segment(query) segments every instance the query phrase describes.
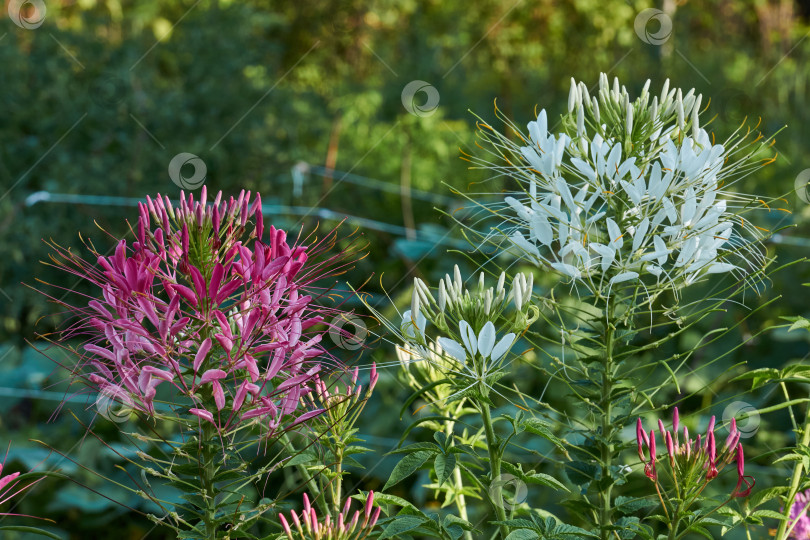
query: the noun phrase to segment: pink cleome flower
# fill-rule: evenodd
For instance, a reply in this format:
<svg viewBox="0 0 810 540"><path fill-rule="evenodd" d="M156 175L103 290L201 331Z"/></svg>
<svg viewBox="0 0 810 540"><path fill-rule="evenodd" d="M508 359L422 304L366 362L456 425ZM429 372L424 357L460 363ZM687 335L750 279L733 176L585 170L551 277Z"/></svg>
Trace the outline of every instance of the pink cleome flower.
<svg viewBox="0 0 810 540"><path fill-rule="evenodd" d="M679 441L679 412L676 406L673 415L673 426L671 431L666 430L662 421L658 420L659 431L666 446L668 460L675 481L697 477L694 472L701 471L702 481L708 482L716 478L723 467L733 461L737 463L738 481L731 494L732 497L746 497L751 491L755 483L753 477L744 475L744 456L739 431L736 426L736 420L732 418L729 434L722 446L718 449L715 437L715 416L710 419L705 438L698 435L696 439L690 439L688 428L683 426L683 441ZM656 483L658 478L656 468L656 435L654 429L647 433L643 428L642 420L638 418L636 427L639 458L645 465L645 475ZM650 455L649 461L645 456L644 447L646 446Z"/></svg>
<svg viewBox="0 0 810 540"><path fill-rule="evenodd" d="M810 489L797 494L791 507L788 523L788 528L793 527L789 536L789 538L796 540L810 540L810 515L808 515L808 509L810 506Z"/></svg>
<svg viewBox="0 0 810 540"><path fill-rule="evenodd" d="M300 518L295 512L291 512L289 521L280 512L279 519L287 539L292 540L357 540L367 537L375 526L380 516L381 507L373 508L374 492L370 491L368 495L363 513L356 509L352 516L350 512L351 499L347 499L341 512L333 520L329 514L320 519L315 509L311 504L307 495L303 494L304 506Z"/></svg>
<svg viewBox="0 0 810 540"><path fill-rule="evenodd" d="M290 244L284 231L271 227L265 232L260 197L243 191L236 199L223 200L221 191L209 205L205 186L198 202L182 193L179 207L174 207L168 197L158 196L140 203L135 242L118 241L113 256L100 255L89 245L96 258L95 263L83 260L70 251L54 245L56 265L92 283L101 293L80 306L66 306L77 316L63 336L86 339L76 374L95 390L131 401L136 410L153 417L158 388L171 385L177 401L191 414L224 430L244 421L258 421L271 436L282 424L289 427L321 412L300 410L301 398L311 390L311 382L323 363L335 360L321 345L326 317L339 311L314 304L314 297L328 293L315 282L341 272L349 262L346 253L326 254L335 242L335 231L310 246Z"/></svg>
<svg viewBox="0 0 810 540"><path fill-rule="evenodd" d="M0 506L32 487L44 478L41 477L27 483L20 479L21 473L19 472L3 475L3 470L5 466L5 458L0 465ZM4 512L0 512L0 516L13 515L20 515ZM22 481L24 485L20 485ZM34 517L32 516L24 516L27 517Z"/></svg>

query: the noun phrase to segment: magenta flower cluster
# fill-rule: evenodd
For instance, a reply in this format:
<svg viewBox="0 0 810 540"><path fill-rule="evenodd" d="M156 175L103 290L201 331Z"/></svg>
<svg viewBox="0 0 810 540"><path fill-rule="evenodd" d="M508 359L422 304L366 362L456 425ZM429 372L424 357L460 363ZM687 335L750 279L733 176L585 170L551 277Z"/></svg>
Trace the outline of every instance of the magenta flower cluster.
<svg viewBox="0 0 810 540"><path fill-rule="evenodd" d="M810 515L808 515L808 508L810 508L810 489L797 494L791 507L788 522L788 528L792 528L789 537L795 540L810 540Z"/></svg>
<svg viewBox="0 0 810 540"><path fill-rule="evenodd" d="M717 477L724 466L736 461L738 477L737 484L730 497L745 497L750 493L755 483L753 478L744 474L744 454L739 431L736 426L736 420L732 418L729 434L721 447L717 446L715 435L715 416L711 417L705 437L698 436L694 439L690 439L688 428L683 425L682 440L679 439L679 412L676 406L673 415L672 430L666 430L662 421L658 420L659 431L666 448L668 461L673 480L678 487L687 489L691 483L701 489L707 483ZM645 475L653 482L658 483L656 434L654 430L644 431L642 420L639 418L636 425L638 453L641 460L645 465Z"/></svg>
<svg viewBox="0 0 810 540"><path fill-rule="evenodd" d="M88 262L57 246L60 265L98 287L100 295L81 306L69 306L79 319L66 334L86 338L82 375L92 388L123 400L145 415L155 415L158 389L169 385L174 393L169 402L177 405L177 395L185 397L188 412L224 430L244 421L258 421L271 435L283 424L295 424L321 412L298 410L326 353L320 343L324 333L324 319L329 311L314 304L312 292L316 281L336 270L344 260L334 255L313 260L311 255L324 253L334 239L324 238L314 246L290 244L284 231L271 227L265 232L260 196L251 201L250 191L225 201L220 192L209 205L204 186L199 201L184 193L177 208L162 195L140 204L135 242L118 241L114 254Z"/></svg>

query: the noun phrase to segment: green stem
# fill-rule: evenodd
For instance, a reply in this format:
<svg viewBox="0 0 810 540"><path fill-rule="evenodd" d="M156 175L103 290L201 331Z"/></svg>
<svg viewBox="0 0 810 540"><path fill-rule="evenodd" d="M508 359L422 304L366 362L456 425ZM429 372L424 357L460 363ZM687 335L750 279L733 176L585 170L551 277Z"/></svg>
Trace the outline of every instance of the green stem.
<svg viewBox="0 0 810 540"><path fill-rule="evenodd" d="M453 478L457 492L456 499L456 505L459 512L459 517L467 522L469 519L466 504L466 498L463 492L463 480L460 467L457 465L453 471ZM451 421L446 424L445 435L449 438L453 435L454 429L455 421ZM464 401L462 399L452 417L457 417L463 407ZM471 531L465 530L464 533L465 540L473 540Z"/></svg>
<svg viewBox="0 0 810 540"><path fill-rule="evenodd" d="M336 478L333 489L333 519L337 519L337 517L341 512L342 473L343 449L339 442L335 449L336 461L335 470Z"/></svg>
<svg viewBox="0 0 810 540"><path fill-rule="evenodd" d="M491 472L490 477L491 481L496 481L501 473L501 469L500 454L493 426L489 404L483 401L480 405L487 442ZM503 521L507 520L503 502L502 488L498 482L493 487L492 495L494 510L498 520ZM501 524L499 528L503 539L510 533L508 526Z"/></svg>
<svg viewBox="0 0 810 540"><path fill-rule="evenodd" d="M602 439L600 456L603 480L610 477L610 468L614 459L611 439L613 434L612 413L612 386L614 381L612 376L613 364L614 330L614 315L615 307L613 301L608 299L605 311L605 356L603 366L600 405L602 411L601 434ZM611 499L612 483L608 483L606 487L601 490L600 497L599 522L601 540L607 540L611 534L607 528L611 523Z"/></svg>
<svg viewBox="0 0 810 540"><path fill-rule="evenodd" d="M786 540L788 523L791 508L794 502L802 478L803 466L801 461L797 461L791 479L790 488L785 503L783 513L785 519L781 521L776 536L776 540ZM806 409L806 416L802 432L802 438L799 446L806 446L810 445L810 404Z"/></svg>
<svg viewBox="0 0 810 540"><path fill-rule="evenodd" d="M215 469L214 454L212 451L212 435L213 427L204 421L203 425L201 445L202 451L201 459L202 461L201 480L204 493L205 506L203 520L205 527L205 538L208 540L216 540L216 498L214 483Z"/></svg>

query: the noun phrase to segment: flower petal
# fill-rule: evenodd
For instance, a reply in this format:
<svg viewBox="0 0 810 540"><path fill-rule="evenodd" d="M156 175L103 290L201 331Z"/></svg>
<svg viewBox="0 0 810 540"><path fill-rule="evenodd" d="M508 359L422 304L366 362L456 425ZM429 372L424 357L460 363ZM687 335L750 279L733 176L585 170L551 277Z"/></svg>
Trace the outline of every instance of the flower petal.
<svg viewBox="0 0 810 540"><path fill-rule="evenodd" d="M479 352L483 358L488 358L495 344L496 332L494 324L489 320L484 326L478 336L478 348Z"/></svg>
<svg viewBox="0 0 810 540"><path fill-rule="evenodd" d="M491 357L492 362L496 362L500 360L509 350L513 344L516 335L513 333L508 333L493 347Z"/></svg>
<svg viewBox="0 0 810 540"><path fill-rule="evenodd" d="M452 357L465 364L467 356L465 350L457 341L444 337L440 337L437 341L443 350Z"/></svg>

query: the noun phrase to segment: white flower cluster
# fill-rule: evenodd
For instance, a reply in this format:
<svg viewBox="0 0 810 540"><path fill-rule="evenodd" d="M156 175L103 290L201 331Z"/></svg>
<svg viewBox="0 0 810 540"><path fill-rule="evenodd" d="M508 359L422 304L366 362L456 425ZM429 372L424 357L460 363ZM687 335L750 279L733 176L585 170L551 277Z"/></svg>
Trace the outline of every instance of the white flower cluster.
<svg viewBox="0 0 810 540"><path fill-rule="evenodd" d="M536 309L531 303L533 276L520 273L515 276L508 295L505 286L505 274L501 274L495 286L487 289L483 272L479 277L477 287L466 288L457 265L452 276L448 275L440 281L436 299L426 283L419 278L415 279L410 310L404 311L398 334L403 342L398 349L399 360L407 369L414 362L427 362L435 369L464 384L459 393L476 384L490 385L489 380L500 370L509 351L516 341L518 331L522 331L537 318ZM510 304L514 309L506 311ZM430 322L434 329L428 327Z"/></svg>
<svg viewBox="0 0 810 540"><path fill-rule="evenodd" d="M524 257L585 284L592 291L601 292L621 283L636 284L646 275L654 276L646 285L662 284L671 286L691 284L705 274L735 272L743 276L763 258L758 248L759 230L739 214L757 200L753 197L722 191L723 185L742 166L736 161L727 166L727 160L737 144L715 144L698 122L702 96L669 89L668 80L661 95L650 99L647 82L640 98L633 102L616 80L611 89L603 73L598 96L590 97L584 84L572 81L568 116L563 118L563 126L570 125L570 133L550 134L546 110L542 110L535 121L528 123L528 138L521 134L522 146L491 129L487 137L497 148L502 158L507 152L516 158L517 165L507 158L508 167L483 162L487 168L520 179L526 188L506 196L498 214L507 220L507 228L500 230ZM738 254L737 265L727 261L731 254Z"/></svg>

